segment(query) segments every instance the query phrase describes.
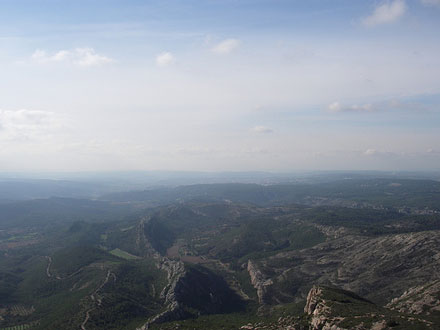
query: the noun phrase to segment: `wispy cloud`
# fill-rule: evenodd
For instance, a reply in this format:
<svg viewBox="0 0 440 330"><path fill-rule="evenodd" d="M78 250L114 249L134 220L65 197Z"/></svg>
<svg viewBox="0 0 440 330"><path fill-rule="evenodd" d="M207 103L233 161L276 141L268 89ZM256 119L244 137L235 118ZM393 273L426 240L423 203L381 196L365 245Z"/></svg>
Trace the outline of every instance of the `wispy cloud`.
<svg viewBox="0 0 440 330"><path fill-rule="evenodd" d="M415 151L409 152L404 151L388 150L381 150L373 148L369 148L363 151L357 151L357 153L370 158L394 159L402 159L420 156L424 154L426 155L426 152Z"/></svg>
<svg viewBox="0 0 440 330"><path fill-rule="evenodd" d="M156 62L157 66L163 67L168 66L174 63L175 63L176 59L174 55L172 53L168 52L164 52L159 54L156 56Z"/></svg>
<svg viewBox="0 0 440 330"><path fill-rule="evenodd" d="M114 60L106 56L99 54L92 48L78 48L71 50L62 50L55 52L51 54L44 50L38 49L33 53L31 57L33 61L40 63L44 63L65 62L73 64L82 67L86 67L99 66L107 64L114 62Z"/></svg>
<svg viewBox="0 0 440 330"><path fill-rule="evenodd" d="M375 149L371 148L366 150L363 153L364 155L369 156L373 156L378 154L380 152Z"/></svg>
<svg viewBox="0 0 440 330"><path fill-rule="evenodd" d="M423 94L422 99L417 101L401 99L397 99L385 100L371 103L357 104L344 104L337 101L332 103L327 106L327 111L331 113L374 113L388 111L397 111L411 113L429 113L438 112L439 106L439 102L429 102L423 101Z"/></svg>
<svg viewBox="0 0 440 330"><path fill-rule="evenodd" d="M439 6L440 8L440 0L421 0L421 3L428 6Z"/></svg>
<svg viewBox="0 0 440 330"><path fill-rule="evenodd" d="M216 45L211 49L214 53L221 54L228 54L232 52L240 46L241 42L240 40L231 38L232 39L227 39L222 41Z"/></svg>
<svg viewBox="0 0 440 330"><path fill-rule="evenodd" d="M0 140L13 141L26 141L38 139L43 139L49 137L53 132L62 128L65 126L65 120L63 117L51 112L35 110L19 109L21 110L0 110Z"/></svg>
<svg viewBox="0 0 440 330"><path fill-rule="evenodd" d="M387 24L395 22L405 14L407 10L406 4L404 0L395 0L391 1L387 1L377 6L374 10L372 14L362 19L362 23L366 26L371 27L383 24ZM427 1L433 1L429 0Z"/></svg>
<svg viewBox="0 0 440 330"><path fill-rule="evenodd" d="M264 134L273 133L274 131L274 130L268 127L264 126L256 126L252 128L252 131L256 133Z"/></svg>
<svg viewBox="0 0 440 330"><path fill-rule="evenodd" d="M377 111L377 107L373 106L372 104L368 104L358 105L357 104L351 105L342 105L341 103L337 102L332 102L328 107L328 111L331 112L335 113L344 112L370 112Z"/></svg>

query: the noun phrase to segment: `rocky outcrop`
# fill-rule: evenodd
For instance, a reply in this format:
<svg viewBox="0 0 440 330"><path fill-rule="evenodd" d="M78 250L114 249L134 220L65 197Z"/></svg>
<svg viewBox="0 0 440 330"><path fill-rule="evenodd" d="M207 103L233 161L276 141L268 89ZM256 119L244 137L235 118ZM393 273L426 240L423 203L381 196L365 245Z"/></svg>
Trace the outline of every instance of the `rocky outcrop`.
<svg viewBox="0 0 440 330"><path fill-rule="evenodd" d="M165 310L148 321L141 330L148 329L149 325L185 319L191 317L196 317L203 314L217 314L235 312L241 312L244 308L244 302L236 292L230 288L225 280L208 269L201 266L186 266L180 261L176 261L165 259L160 267L168 272L168 284L161 292L160 297L164 300Z"/></svg>
<svg viewBox="0 0 440 330"><path fill-rule="evenodd" d="M316 330L320 329L327 330L338 330L343 328L338 327L335 323L335 321L341 321L345 318L337 317L339 318L331 318L332 310L328 304L327 300L324 299L323 288L318 286L314 286L309 292L307 297L306 304L304 308L304 311L306 314L311 316L310 325L310 329Z"/></svg>
<svg viewBox="0 0 440 330"><path fill-rule="evenodd" d="M152 218L149 216L144 216L139 222L136 229L136 246L140 254L144 256L151 257L157 260L161 260L161 256L159 252L153 247L150 241L147 237L145 233L145 227L149 222Z"/></svg>
<svg viewBox="0 0 440 330"><path fill-rule="evenodd" d="M304 316L299 316L285 315L272 322L267 322L249 323L240 327L240 329L253 330L347 330L351 329L360 330L378 330L391 329L395 327L402 329L434 329L435 327L431 322L420 318L399 313L383 308L348 291L330 287L315 285L309 291L304 309Z"/></svg>
<svg viewBox="0 0 440 330"><path fill-rule="evenodd" d="M318 304L322 297L322 288L321 288L317 286L313 286L311 290L309 292L306 300L306 304L304 308L304 312L309 315L313 314Z"/></svg>
<svg viewBox="0 0 440 330"><path fill-rule="evenodd" d="M257 267L256 264L249 260L248 263L247 268L251 281L252 284L257 291L257 295L259 303L263 304L267 303L266 294L269 286L273 284L273 282L271 279L267 279Z"/></svg>
<svg viewBox="0 0 440 330"><path fill-rule="evenodd" d="M191 314L185 311L180 304L176 301L175 301L168 305L165 311L155 316L142 327L138 330L144 330L148 329L150 325L179 320L187 318L191 316Z"/></svg>
<svg viewBox="0 0 440 330"><path fill-rule="evenodd" d="M432 328L432 323L424 319L397 313L376 305L369 301L351 292L344 290L322 286L314 286L308 293L306 304L303 311L309 316L309 330L319 330L368 329L380 330L383 329L389 329L396 326L400 326L404 329L410 329L415 328L428 329Z"/></svg>
<svg viewBox="0 0 440 330"><path fill-rule="evenodd" d="M271 299L275 302L279 300L286 303L294 299L305 299L311 283L336 286L356 293L382 305L389 303L391 298L402 295L408 288L424 285L440 279L440 231L427 231L427 232L387 235L372 237L348 235L322 243L308 249L283 252L271 257L259 261L260 265L261 279L269 278L265 271L270 270L270 277L274 282L271 292ZM289 288L282 293L278 288ZM285 293L291 297L285 297Z"/></svg>
<svg viewBox="0 0 440 330"><path fill-rule="evenodd" d="M427 284L414 287L407 290L401 296L391 300L387 307L400 312L419 315L421 314L430 315L434 313L440 314L440 279Z"/></svg>
<svg viewBox="0 0 440 330"><path fill-rule="evenodd" d="M160 266L163 271L164 269L167 273L168 284L165 286L160 295L161 298L165 299L165 304L167 305L171 304L176 301L175 293L175 289L179 281L185 274L185 267L182 261L176 261L168 259L163 259L163 260Z"/></svg>
<svg viewBox="0 0 440 330"><path fill-rule="evenodd" d="M161 313L153 317L145 324L137 330L144 330L148 329L150 325L160 323L182 319L188 316L180 302L178 301L175 290L179 282L185 274L185 267L182 261L176 261L165 258L160 261L159 267L167 272L167 277L168 283L161 292L160 296L164 301L165 310Z"/></svg>

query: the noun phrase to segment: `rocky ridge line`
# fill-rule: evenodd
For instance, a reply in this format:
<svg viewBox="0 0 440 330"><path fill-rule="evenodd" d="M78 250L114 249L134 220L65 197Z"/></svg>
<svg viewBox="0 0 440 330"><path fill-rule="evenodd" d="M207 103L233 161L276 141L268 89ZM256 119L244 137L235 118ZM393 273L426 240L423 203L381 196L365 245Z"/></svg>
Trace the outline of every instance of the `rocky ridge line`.
<svg viewBox="0 0 440 330"><path fill-rule="evenodd" d="M266 297L267 291L269 286L273 284L273 281L270 279L266 279L255 263L250 260L248 261L247 270L251 279L251 283L256 290L257 290L258 302L262 305L266 303L267 301Z"/></svg>

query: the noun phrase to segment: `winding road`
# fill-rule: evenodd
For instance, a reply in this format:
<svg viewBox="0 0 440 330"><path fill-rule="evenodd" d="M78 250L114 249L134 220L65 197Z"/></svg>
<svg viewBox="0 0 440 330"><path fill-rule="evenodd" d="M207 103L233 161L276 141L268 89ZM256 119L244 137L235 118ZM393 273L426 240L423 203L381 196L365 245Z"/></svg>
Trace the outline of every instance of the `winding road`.
<svg viewBox="0 0 440 330"><path fill-rule="evenodd" d="M86 330L85 326L88 321L90 317L90 312L100 306L102 302L102 298L98 297L97 294L104 286L108 283L110 276L113 276L113 280L116 281L116 275L109 270L107 270L106 278L105 279L101 285L97 288L95 290L90 296L92 302L97 303L97 306L90 308L86 311L86 315L81 325L81 330Z"/></svg>

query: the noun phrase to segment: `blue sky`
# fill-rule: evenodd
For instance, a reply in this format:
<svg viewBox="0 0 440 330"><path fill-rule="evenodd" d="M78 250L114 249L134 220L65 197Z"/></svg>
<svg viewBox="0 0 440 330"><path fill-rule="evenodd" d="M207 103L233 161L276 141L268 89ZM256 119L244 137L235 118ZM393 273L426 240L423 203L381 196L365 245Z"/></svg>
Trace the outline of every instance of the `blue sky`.
<svg viewBox="0 0 440 330"><path fill-rule="evenodd" d="M84 170L259 170L286 171L302 169L340 169L423 170L440 169L440 0L330 1L225 0L187 1L37 1L0 1L0 171L51 170L79 171Z"/></svg>

